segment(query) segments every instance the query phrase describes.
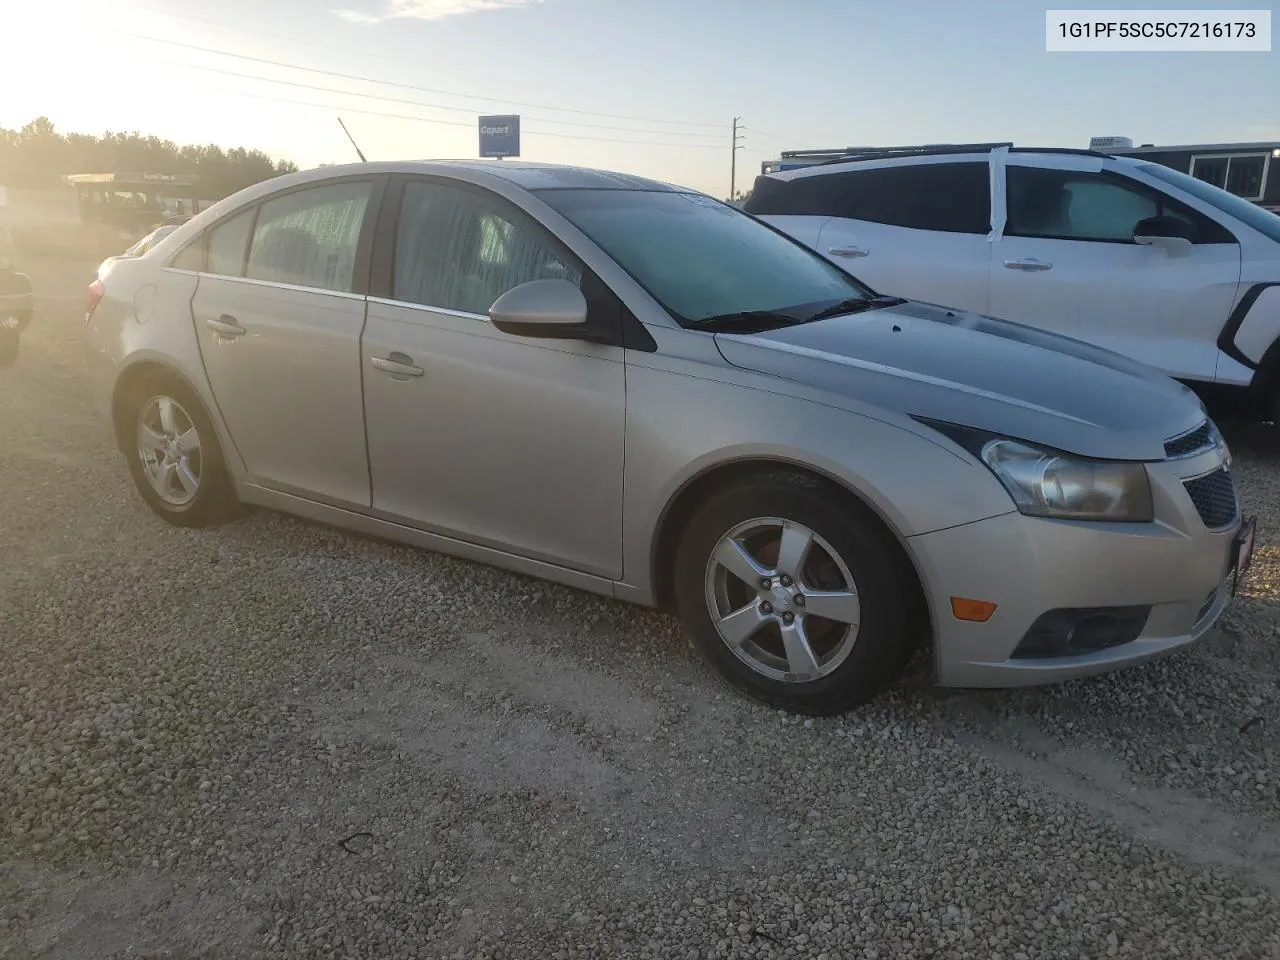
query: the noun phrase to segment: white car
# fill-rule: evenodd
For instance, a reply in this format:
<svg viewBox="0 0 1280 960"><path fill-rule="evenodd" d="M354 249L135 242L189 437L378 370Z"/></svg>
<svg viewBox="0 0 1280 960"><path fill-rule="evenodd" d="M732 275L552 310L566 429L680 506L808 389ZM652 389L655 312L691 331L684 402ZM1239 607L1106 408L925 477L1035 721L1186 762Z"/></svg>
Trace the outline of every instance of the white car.
<svg viewBox="0 0 1280 960"><path fill-rule="evenodd" d="M964 147L885 149L758 177L744 209L805 243L880 292L999 317L1087 341L1150 364L1204 394L1219 385L1246 401L1246 414L1280 420L1280 217L1224 190L1157 163L1082 150Z"/></svg>

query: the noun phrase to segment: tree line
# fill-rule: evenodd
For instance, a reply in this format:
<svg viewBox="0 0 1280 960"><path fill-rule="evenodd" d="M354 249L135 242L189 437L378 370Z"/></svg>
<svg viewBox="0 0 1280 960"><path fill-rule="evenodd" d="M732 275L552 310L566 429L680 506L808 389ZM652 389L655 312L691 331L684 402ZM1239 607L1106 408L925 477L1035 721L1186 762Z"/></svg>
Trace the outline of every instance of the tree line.
<svg viewBox="0 0 1280 960"><path fill-rule="evenodd" d="M183 145L134 132L107 132L100 136L76 133L60 134L48 118L39 116L18 130L0 128L0 185L16 188L36 188L60 186L63 174L123 172L198 175L200 197L214 201L260 181L299 169L289 160L273 160L260 150L237 147L224 149L216 145Z"/></svg>

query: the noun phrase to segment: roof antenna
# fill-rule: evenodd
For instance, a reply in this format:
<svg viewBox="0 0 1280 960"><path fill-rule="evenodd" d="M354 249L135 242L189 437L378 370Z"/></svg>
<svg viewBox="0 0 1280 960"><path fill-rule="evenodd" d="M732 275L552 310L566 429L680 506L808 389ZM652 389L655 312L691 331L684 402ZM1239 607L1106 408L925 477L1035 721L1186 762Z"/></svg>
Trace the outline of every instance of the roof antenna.
<svg viewBox="0 0 1280 960"><path fill-rule="evenodd" d="M340 117L337 118L339 122L359 157L362 162L367 162L366 158L354 140L354 139Z"/></svg>

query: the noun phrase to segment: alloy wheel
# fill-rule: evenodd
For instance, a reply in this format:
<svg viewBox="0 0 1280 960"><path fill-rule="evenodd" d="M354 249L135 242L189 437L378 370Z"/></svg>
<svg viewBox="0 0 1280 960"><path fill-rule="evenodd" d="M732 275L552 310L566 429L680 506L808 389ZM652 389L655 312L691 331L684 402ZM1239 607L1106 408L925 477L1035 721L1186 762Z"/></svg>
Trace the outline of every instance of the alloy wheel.
<svg viewBox="0 0 1280 960"><path fill-rule="evenodd" d="M155 493L168 505L180 508L191 503L199 492L203 465L199 434L188 412L173 398L161 395L151 398L140 410L137 425L138 454L145 475Z"/></svg>
<svg viewBox="0 0 1280 960"><path fill-rule="evenodd" d="M717 543L706 566L705 589L708 612L720 638L736 656L757 673L772 680L795 683L815 681L833 672L844 662L857 642L861 612L857 589L847 564L824 538L803 524L781 518L765 517L742 522L726 533Z"/></svg>

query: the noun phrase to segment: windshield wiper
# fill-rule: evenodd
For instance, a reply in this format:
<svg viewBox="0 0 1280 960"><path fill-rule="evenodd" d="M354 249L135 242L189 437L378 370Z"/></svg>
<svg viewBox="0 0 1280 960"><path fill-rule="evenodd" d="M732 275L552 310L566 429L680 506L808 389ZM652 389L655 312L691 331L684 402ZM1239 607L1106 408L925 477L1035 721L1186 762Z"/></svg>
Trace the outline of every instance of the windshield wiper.
<svg viewBox="0 0 1280 960"><path fill-rule="evenodd" d="M811 322L837 316L862 312L866 310L875 309L897 305L908 302L903 298L887 296L850 298L833 304L805 317L805 322Z"/></svg>
<svg viewBox="0 0 1280 960"><path fill-rule="evenodd" d="M754 332L802 323L807 319L780 311L768 310L753 310L716 315L691 321L686 326L692 329L709 330L715 332Z"/></svg>

